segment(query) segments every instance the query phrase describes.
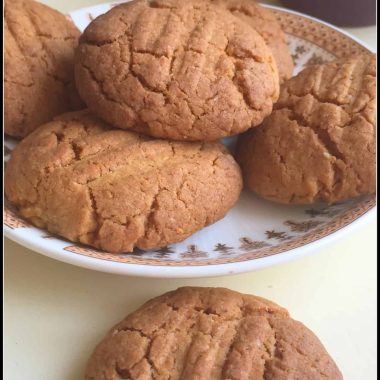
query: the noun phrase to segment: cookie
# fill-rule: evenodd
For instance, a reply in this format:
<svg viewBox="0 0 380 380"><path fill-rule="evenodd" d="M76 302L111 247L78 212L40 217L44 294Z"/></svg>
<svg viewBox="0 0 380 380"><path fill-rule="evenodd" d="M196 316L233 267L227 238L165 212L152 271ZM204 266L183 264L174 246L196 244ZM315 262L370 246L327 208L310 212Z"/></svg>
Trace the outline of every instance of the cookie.
<svg viewBox="0 0 380 380"><path fill-rule="evenodd" d="M244 21L255 29L263 38L270 49L277 65L281 83L290 78L292 75L294 67L293 61L288 48L286 36L271 10L263 7L253 0L213 0L213 2L226 8L236 16Z"/></svg>
<svg viewBox="0 0 380 380"><path fill-rule="evenodd" d="M89 360L85 376L85 380L140 379L161 379L184 380L188 379L235 380L261 379L282 380L296 379L318 380L322 379L335 380L342 379L341 373L317 337L301 323L290 318L288 312L279 306L263 298L243 294L222 288L207 288L185 287L165 294L149 301L113 328L96 348Z"/></svg>
<svg viewBox="0 0 380 380"><path fill-rule="evenodd" d="M239 133L259 124L272 110L273 103L278 97L278 73L272 54L260 35L242 21L231 15L228 11L203 0L138 0L117 6L91 23L81 36L76 56L75 75L79 94L95 114L116 127L132 130L156 137L178 140L208 141Z"/></svg>
<svg viewBox="0 0 380 380"><path fill-rule="evenodd" d="M77 45L80 33L73 23L62 14L42 4L29 0L5 0L5 24L4 33L5 55L5 82L4 86L5 100L4 106L5 120L5 133L11 136L21 138L27 135L40 125L50 120L55 116L68 111L83 108L83 105L75 89L74 78L74 50Z"/></svg>
<svg viewBox="0 0 380 380"><path fill-rule="evenodd" d="M185 143L151 139L129 131L112 129L86 111L66 114L39 128L20 143L13 152L6 169L5 192L8 200L18 208L20 214L37 226L68 239L112 252L131 252L134 247L145 249L160 247L183 240L200 229L222 218L238 199L242 186L240 168L223 145L216 143Z"/></svg>
<svg viewBox="0 0 380 380"><path fill-rule="evenodd" d="M242 168L246 185L262 197L278 202L306 204L321 201L331 203L375 192L376 157L375 148L375 103L376 87L375 56L366 55L309 67L283 85L279 99L274 111L261 126L239 137L236 157Z"/></svg>

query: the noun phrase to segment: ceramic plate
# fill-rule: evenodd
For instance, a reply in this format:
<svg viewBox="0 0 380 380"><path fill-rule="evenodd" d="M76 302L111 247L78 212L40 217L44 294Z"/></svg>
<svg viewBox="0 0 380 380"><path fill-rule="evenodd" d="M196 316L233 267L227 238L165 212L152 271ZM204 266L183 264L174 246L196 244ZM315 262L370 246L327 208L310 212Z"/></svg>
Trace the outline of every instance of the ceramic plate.
<svg viewBox="0 0 380 380"><path fill-rule="evenodd" d="M78 245L51 235L41 229L35 228L18 216L10 206L5 206L4 225L5 236L44 255L72 264L106 272L152 277L190 277L213 276L245 272L291 260L317 250L336 239L343 237L375 214L375 196L364 197L333 205L317 204L310 206L290 206L280 205L263 200L245 190L235 207L230 211L224 219L202 230L181 243L156 250L148 251L135 250L132 254L113 254ZM369 54L370 50L357 40L336 28L313 18L276 7L271 7L288 36L289 47L295 63L295 74L308 65L326 62L335 58L361 53ZM75 24L82 30L96 17L107 11L118 3L108 3L75 11L69 14ZM7 159L16 142L6 137L5 144L5 159Z"/></svg>

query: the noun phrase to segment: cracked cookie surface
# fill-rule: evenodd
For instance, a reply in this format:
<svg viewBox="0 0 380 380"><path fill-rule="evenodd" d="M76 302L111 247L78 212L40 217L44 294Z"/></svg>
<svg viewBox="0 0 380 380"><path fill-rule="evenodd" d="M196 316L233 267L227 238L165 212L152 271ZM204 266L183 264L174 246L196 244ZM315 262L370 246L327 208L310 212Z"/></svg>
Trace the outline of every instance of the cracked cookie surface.
<svg viewBox="0 0 380 380"><path fill-rule="evenodd" d="M287 380L291 379L314 380L328 379L333 380L343 379L339 370L317 337L301 323L290 318L288 312L279 306L263 298L243 294L222 288L197 288L185 287L165 294L149 301L114 327L96 348L89 361L86 372L85 380L117 380L121 379L140 380L185 380L189 379L230 380Z"/></svg>
<svg viewBox="0 0 380 380"><path fill-rule="evenodd" d="M270 49L276 62L281 83L290 78L293 72L294 64L288 48L286 35L282 30L280 25L273 14L270 9L265 8L253 0L211 0L215 3L228 9L235 16L240 18L257 31L263 38Z"/></svg>
<svg viewBox="0 0 380 380"><path fill-rule="evenodd" d="M142 249L154 248L181 241L202 228L222 218L238 199L242 186L240 168L223 145L216 143L185 143L156 140L127 131L112 129L86 111L65 114L39 128L17 145L6 168L5 179L5 193L9 201L16 206L21 214L37 226L73 241L79 242L112 252L131 252L135 246Z"/></svg>
<svg viewBox="0 0 380 380"><path fill-rule="evenodd" d="M65 112L83 108L83 105L75 89L74 80L74 50L77 45L80 32L64 15L42 4L29 0L6 0L4 11L5 25L4 29L5 59L5 81L4 85L5 101L4 109L5 125L5 133L15 137L24 137L40 125L51 120L55 116Z"/></svg>
<svg viewBox="0 0 380 380"><path fill-rule="evenodd" d="M375 192L376 158L375 146L376 142L375 114L376 100L376 74L375 57L371 55L357 57L309 67L283 85L278 102L273 113L256 129L240 136L236 156L241 167L246 185L264 198L284 203L312 203L318 201L325 201L331 203Z"/></svg>
<svg viewBox="0 0 380 380"><path fill-rule="evenodd" d="M148 135L176 140L191 140L195 141L214 140L239 133L259 124L272 110L273 102L277 100L279 89L277 68L270 50L261 36L249 26L222 8L202 0L158 0L154 1L138 0L115 7L110 11L94 20L83 33L76 53L75 76L79 93L92 111L110 124L123 129L131 129Z"/></svg>

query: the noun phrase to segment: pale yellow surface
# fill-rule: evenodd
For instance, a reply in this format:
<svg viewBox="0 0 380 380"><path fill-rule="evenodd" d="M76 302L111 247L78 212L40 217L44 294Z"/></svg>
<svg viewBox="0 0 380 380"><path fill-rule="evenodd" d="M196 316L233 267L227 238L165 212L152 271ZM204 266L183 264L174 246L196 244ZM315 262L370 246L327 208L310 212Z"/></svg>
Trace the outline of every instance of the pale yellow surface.
<svg viewBox="0 0 380 380"><path fill-rule="evenodd" d="M162 280L125 277L86 270L46 258L5 239L5 264L4 379L9 380L82 380L85 363L93 347L111 326L148 299L164 292L184 285L201 286L221 286L269 298L287 308L294 318L302 321L318 335L341 369L345 380L372 380L376 378L376 224L375 220L336 244L312 256L290 263L252 273L221 278L185 280ZM43 2L63 11L69 11L80 7L103 2L94 0L66 1L47 0ZM375 48L375 27L349 30Z"/></svg>

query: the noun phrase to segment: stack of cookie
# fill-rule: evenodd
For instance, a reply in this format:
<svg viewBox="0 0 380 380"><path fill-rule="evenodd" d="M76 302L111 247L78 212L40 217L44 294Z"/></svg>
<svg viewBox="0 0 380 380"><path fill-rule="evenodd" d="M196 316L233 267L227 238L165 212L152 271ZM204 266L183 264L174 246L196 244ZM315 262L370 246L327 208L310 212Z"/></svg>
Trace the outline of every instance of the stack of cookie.
<svg viewBox="0 0 380 380"><path fill-rule="evenodd" d="M6 171L6 196L22 215L36 225L68 239L112 252L131 252L136 247L143 249L157 248L181 241L202 228L222 218L238 199L242 188L243 178L249 188L265 198L284 203L309 203L321 200L332 202L375 192L375 57L358 57L309 68L290 80L293 66L284 35L274 16L251 0L136 0L118 6L91 22L77 42L79 32L63 15L30 0L6 1L5 129L10 136L26 137L15 149ZM226 148L215 141L241 133L236 154L240 167ZM87 105L87 110L60 115Z"/></svg>

